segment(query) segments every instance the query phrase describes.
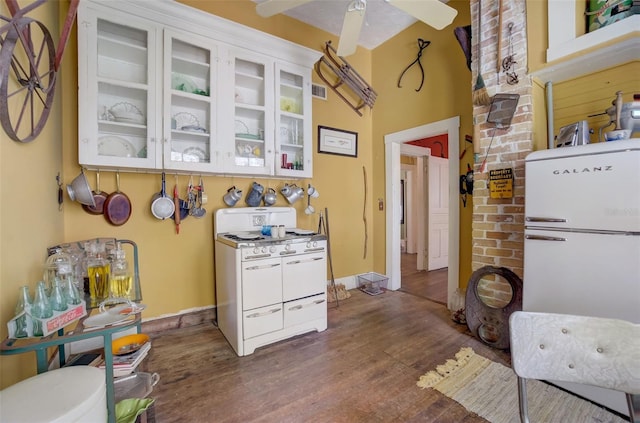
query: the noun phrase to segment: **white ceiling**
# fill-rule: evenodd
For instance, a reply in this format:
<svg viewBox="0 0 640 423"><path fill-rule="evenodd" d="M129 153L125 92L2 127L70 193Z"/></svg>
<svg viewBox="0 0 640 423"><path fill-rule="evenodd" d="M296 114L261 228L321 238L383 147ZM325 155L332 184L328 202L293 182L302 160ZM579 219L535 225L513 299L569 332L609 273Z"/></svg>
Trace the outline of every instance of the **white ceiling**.
<svg viewBox="0 0 640 423"><path fill-rule="evenodd" d="M359 45L370 50L378 46L416 22L416 19L382 0L367 0L365 20L360 36ZM342 23L349 4L352 0L316 0L288 10L284 14L335 35L339 36L342 29ZM253 0L259 3L265 0Z"/></svg>

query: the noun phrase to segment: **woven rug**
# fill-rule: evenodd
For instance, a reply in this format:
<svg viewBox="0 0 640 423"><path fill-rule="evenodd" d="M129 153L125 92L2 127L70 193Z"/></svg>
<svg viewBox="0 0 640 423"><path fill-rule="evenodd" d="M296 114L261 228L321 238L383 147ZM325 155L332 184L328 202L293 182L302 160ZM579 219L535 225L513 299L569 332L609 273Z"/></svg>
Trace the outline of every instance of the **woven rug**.
<svg viewBox="0 0 640 423"><path fill-rule="evenodd" d="M421 388L433 388L459 403L467 409L493 423L520 423L519 415L517 385L517 379L512 369L476 354L471 348L462 348L453 359L449 360L421 377L417 384ZM625 423L625 420L601 407L570 394L546 383L534 380L527 380L528 406L530 421L536 423L546 422L615 423Z"/></svg>

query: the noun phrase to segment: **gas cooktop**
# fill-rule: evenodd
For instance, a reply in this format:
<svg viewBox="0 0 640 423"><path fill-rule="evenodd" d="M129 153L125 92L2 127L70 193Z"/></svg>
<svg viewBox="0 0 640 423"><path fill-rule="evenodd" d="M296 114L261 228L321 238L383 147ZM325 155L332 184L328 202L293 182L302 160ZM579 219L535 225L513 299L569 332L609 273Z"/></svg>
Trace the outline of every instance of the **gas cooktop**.
<svg viewBox="0 0 640 423"><path fill-rule="evenodd" d="M285 237L272 238L272 236L264 235L259 231L231 232L218 234L217 239L221 242L236 248L245 247L252 247L265 245L278 244L303 243L315 241L326 240L326 235L322 234L318 234L311 230L297 229L287 229Z"/></svg>

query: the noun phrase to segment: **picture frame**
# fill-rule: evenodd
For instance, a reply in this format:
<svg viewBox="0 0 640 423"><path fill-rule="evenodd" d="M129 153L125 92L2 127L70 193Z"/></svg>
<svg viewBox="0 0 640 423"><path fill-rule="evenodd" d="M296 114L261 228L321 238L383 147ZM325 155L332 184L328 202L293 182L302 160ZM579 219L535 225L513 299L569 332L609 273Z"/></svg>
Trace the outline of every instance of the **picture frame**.
<svg viewBox="0 0 640 423"><path fill-rule="evenodd" d="M357 158L357 142L358 134L355 132L338 129L325 126L318 126L318 152L321 153L338 155Z"/></svg>

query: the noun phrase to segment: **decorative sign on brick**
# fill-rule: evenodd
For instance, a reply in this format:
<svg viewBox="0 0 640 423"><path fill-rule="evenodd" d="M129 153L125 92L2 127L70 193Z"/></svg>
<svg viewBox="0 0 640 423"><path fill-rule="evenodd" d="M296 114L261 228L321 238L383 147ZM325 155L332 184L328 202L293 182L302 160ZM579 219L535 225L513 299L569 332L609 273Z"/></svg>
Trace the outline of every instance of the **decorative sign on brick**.
<svg viewBox="0 0 640 423"><path fill-rule="evenodd" d="M500 169L490 170L489 175L490 198L494 199L505 198L513 198L513 168Z"/></svg>

